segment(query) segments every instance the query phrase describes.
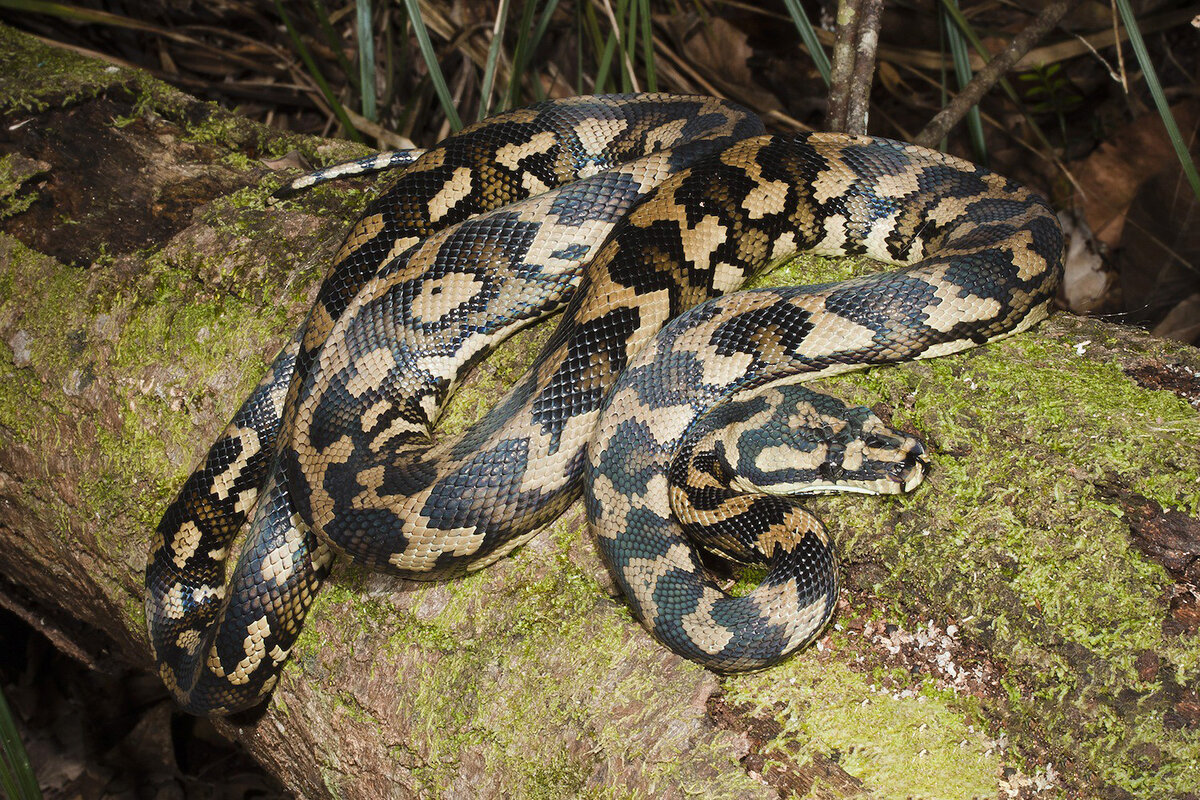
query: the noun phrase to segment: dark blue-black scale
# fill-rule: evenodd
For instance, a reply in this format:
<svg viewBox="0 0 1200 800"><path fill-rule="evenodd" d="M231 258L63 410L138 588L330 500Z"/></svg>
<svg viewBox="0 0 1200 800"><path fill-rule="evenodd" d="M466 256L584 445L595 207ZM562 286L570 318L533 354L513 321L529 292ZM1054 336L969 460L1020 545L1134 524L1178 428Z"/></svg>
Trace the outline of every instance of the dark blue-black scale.
<svg viewBox="0 0 1200 800"><path fill-rule="evenodd" d="M560 324L558 330L571 335L553 338L542 353L548 354L556 350L560 340L565 338L566 356L536 396L532 406L532 420L540 426L543 433L556 442L567 419L599 408L606 394L606 388L591 382L582 385L578 377L591 365L596 365L610 375L618 374L626 366L625 342L640 325L640 311L635 307L616 308L601 316L570 326ZM535 372L544 360L539 359L529 373Z"/></svg>
<svg viewBox="0 0 1200 800"><path fill-rule="evenodd" d="M456 471L435 483L428 502L422 508L422 514L429 517L434 527L448 530L465 527L478 521L480 506L495 508L508 505L516 500L517 488L507 476L512 473L521 474L526 469L528 454L528 440L510 439L495 444L489 449L475 454Z"/></svg>
<svg viewBox="0 0 1200 800"><path fill-rule="evenodd" d="M954 166L934 164L922 167L917 172L917 184L920 195L926 197L929 204L933 205L941 198L970 198L989 191L984 175L988 174L978 167L974 172L966 172Z"/></svg>
<svg viewBox="0 0 1200 800"><path fill-rule="evenodd" d="M689 401L694 393L695 388L703 385L704 366L702 360L694 354L686 351L672 351L660 359L653 370L643 367L633 369L628 374L626 384L634 390L643 406L655 410L680 405Z"/></svg>
<svg viewBox="0 0 1200 800"><path fill-rule="evenodd" d="M551 204L551 211L560 225L577 227L585 222L595 220L611 220L623 215L641 193L641 188L631 175L619 172L606 172L562 189Z"/></svg>
<svg viewBox="0 0 1200 800"><path fill-rule="evenodd" d="M897 319L910 320L912 325L920 324L929 318L924 309L937 303L934 286L925 281L899 273L888 273L885 278L863 285L853 285L830 291L825 302L826 309L873 331L882 339L890 336L895 331Z"/></svg>

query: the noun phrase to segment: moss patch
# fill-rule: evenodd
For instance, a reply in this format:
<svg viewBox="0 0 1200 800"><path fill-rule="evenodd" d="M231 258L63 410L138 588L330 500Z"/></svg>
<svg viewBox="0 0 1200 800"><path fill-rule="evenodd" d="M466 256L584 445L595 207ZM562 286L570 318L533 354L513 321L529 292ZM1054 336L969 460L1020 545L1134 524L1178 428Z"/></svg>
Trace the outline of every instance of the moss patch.
<svg viewBox="0 0 1200 800"><path fill-rule="evenodd" d="M726 701L747 706L776 720L781 732L763 753L770 759L773 754L794 759L796 752L831 754L845 771L864 782L867 790L883 797L975 798L995 796L1002 764L997 743L965 720L960 703L932 688L891 692L845 664L854 660L855 650L844 642L835 642L827 653L807 653L765 673L736 677L725 681Z"/></svg>
<svg viewBox="0 0 1200 800"><path fill-rule="evenodd" d="M1112 329L1091 323L1065 322L963 355L843 377L827 383L853 402L885 403L895 410L893 424L921 435L930 446L931 474L914 496L892 500L841 498L813 503L841 540L843 560L871 561L884 568L869 589L893 604L901 616L928 611L956 620L1007 668L1008 703L990 709L1010 730L1017 751L1040 752L1045 734L1052 758L1079 764L1077 778L1088 784L1088 774L1143 797L1200 789L1200 739L1195 730L1165 728L1163 687L1141 679L1133 663L1141 653L1154 652L1171 664L1183 686L1196 682L1200 646L1194 637L1163 637L1164 595L1172 581L1134 549L1119 506L1096 491L1099 479L1115 480L1164 505L1196 515L1200 444L1184 432L1198 430L1197 412L1173 394L1142 389L1125 375L1117 358L1086 359L1075 345Z"/></svg>
<svg viewBox="0 0 1200 800"><path fill-rule="evenodd" d="M383 652L373 651L375 671L362 692L371 699L391 685L407 687L396 696L394 716L372 720L410 744L394 753L422 791L436 797L462 786L522 797L654 797L685 784L702 797L754 797L762 790L736 766L730 737L706 738L697 709L686 702L701 672L675 660L664 670L662 652L647 646L643 636L630 636L630 620L603 597L594 576L585 573L568 557L583 535L578 514L559 520L535 543L499 565L464 579L398 589L394 580L352 572L322 593L294 654L294 670L302 668L307 678L339 672L337 652L350 653L359 640L387 641Z"/></svg>
<svg viewBox="0 0 1200 800"><path fill-rule="evenodd" d="M52 105L67 104L79 99L96 96L109 87L129 80L139 74L98 60L85 59L64 49L48 46L32 37L0 25L0 51L5 52L5 67L0 76L0 107L8 111L22 110L27 111L44 109Z"/></svg>

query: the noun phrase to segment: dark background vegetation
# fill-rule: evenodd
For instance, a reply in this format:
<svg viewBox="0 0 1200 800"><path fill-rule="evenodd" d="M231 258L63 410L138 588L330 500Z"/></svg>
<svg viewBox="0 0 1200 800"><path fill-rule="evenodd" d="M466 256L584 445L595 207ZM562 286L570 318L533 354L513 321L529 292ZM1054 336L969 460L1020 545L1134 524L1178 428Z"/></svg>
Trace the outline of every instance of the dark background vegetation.
<svg viewBox="0 0 1200 800"><path fill-rule="evenodd" d="M773 131L834 129L866 132L939 146L1041 189L1068 214L1067 229L1079 229L1063 300L1072 311L1104 314L1152 328L1162 335L1194 343L1200 338L1200 293L1195 184L1188 184L1117 6L1097 0L971 0L958 7L958 0L843 0L862 22L838 43L835 3L792 0L750 2L711 0L401 0L340 4L325 0L54 4L24 0L3 0L0 19L56 43L118 63L136 65L181 88L274 126L324 136L347 136L379 149L429 145L489 112L569 94L649 90L726 96L760 113ZM1183 140L1193 146L1197 121L1198 13L1195 4L1176 0L1119 0L1136 25ZM943 137L928 124L971 76L1024 32L1034 37L1004 81L985 81L982 101ZM821 51L833 54L835 82L831 91L804 43L793 9L812 23ZM838 81L837 64L854 65L854 48L865 55Z"/></svg>
<svg viewBox="0 0 1200 800"><path fill-rule="evenodd" d="M1007 87L992 81L977 106L942 136L929 125L967 80L1026 29L1057 14L1054 3L1026 0L907 0L850 6L863 22L841 41L845 52L874 54L830 89L803 41L802 29L785 0L753 2L710 0L410 0L370 4L313 0L279 3L254 0L50 3L0 0L0 21L60 46L147 71L185 90L272 126L306 134L349 137L378 150L429 145L489 112L570 94L649 90L726 96L760 113L771 130L852 129L865 124L870 134L932 143L1032 185L1052 199L1073 239L1061 307L1147 327L1159 335L1200 344L1200 220L1197 199L1115 5L1089 0L1060 3L1061 14L1006 77ZM144 724L147 710L162 707L158 682L113 664L72 662L18 617L0 611L0 680L21 724L49 795L69 797L272 797L282 791L202 725L177 717L171 737L146 733L163 727ZM1132 13L1185 146L1193 150L1200 113L1200 8L1193 2L1133 0ZM835 4L804 0L802 7L824 52L836 54Z"/></svg>

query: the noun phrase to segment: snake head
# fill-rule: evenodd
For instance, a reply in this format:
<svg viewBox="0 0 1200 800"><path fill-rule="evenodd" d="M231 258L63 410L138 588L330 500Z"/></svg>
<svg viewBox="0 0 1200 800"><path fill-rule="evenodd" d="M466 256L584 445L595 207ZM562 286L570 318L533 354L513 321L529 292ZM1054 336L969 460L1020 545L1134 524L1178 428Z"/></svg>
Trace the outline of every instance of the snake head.
<svg viewBox="0 0 1200 800"><path fill-rule="evenodd" d="M914 489L925 474L924 449L917 438L888 426L867 407L848 407L839 400L812 391L800 385L785 385L772 388L755 397L763 410L744 416L713 436L721 440L715 449L728 457L735 475L729 486L742 492L757 491L779 494L811 494L837 492L855 492L873 494L894 494Z"/></svg>
<svg viewBox="0 0 1200 800"><path fill-rule="evenodd" d="M894 494L913 490L923 479L927 465L923 457L925 451L920 441L912 436L887 425L867 407L848 409L847 424L838 442L830 446L826 460L819 469L823 477L833 482L835 491L856 491L873 494Z"/></svg>

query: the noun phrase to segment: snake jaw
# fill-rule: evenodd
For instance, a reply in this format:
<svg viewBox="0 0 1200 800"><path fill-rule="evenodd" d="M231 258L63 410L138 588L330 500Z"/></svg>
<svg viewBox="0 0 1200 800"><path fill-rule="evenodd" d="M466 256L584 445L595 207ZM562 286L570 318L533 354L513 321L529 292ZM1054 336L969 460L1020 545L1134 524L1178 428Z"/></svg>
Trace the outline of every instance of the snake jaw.
<svg viewBox="0 0 1200 800"><path fill-rule="evenodd" d="M901 474L896 480L901 484L903 492L911 492L922 482L929 463L923 458L924 450L918 442L916 449L910 452L905 461L905 467Z"/></svg>

